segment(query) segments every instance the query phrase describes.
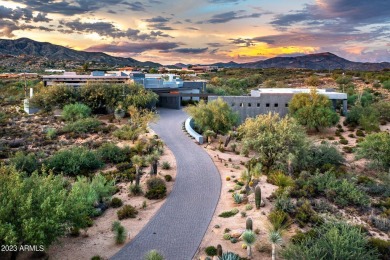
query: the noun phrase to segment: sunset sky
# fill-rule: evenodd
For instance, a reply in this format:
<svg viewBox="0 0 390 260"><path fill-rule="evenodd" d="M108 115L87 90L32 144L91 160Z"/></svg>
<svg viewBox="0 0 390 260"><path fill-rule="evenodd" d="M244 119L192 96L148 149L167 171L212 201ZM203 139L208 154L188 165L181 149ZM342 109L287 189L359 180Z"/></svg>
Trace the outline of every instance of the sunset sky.
<svg viewBox="0 0 390 260"><path fill-rule="evenodd" d="M0 38L11 39L26 37L39 41L45 41L79 50L94 51L102 51L114 56L131 57L141 61L153 61L165 64L173 64L177 62L190 63L211 63L219 61L229 61L244 62L260 60L277 56L290 56L321 52L330 52L353 61L366 61L373 62L390 61L390 0L245 0L79 0L0 0Z"/></svg>

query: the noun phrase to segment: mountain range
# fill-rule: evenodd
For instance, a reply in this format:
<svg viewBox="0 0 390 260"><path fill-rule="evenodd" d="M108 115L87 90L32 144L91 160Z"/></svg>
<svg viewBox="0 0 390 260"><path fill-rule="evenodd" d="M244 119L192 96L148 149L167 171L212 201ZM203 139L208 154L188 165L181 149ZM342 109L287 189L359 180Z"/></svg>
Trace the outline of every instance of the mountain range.
<svg viewBox="0 0 390 260"><path fill-rule="evenodd" d="M259 61L246 63L236 63L232 61L227 63L219 63L211 64L219 67L242 68L289 68L294 69L299 68L303 69L320 70L329 70L340 69L347 70L370 71L377 71L385 69L390 69L390 63L388 62L375 63L361 62L355 62L347 60L329 52L312 54L293 57L277 57Z"/></svg>
<svg viewBox="0 0 390 260"><path fill-rule="evenodd" d="M91 52L79 51L46 42L40 42L32 40L28 38L20 38L15 40L0 39L0 54L5 55L10 55L14 56L25 55L40 58L45 58L52 61L68 61L85 63L88 62L92 62L109 65L132 66L147 66L154 67L161 66L160 64L152 62L141 62L131 58L116 57L100 52Z"/></svg>
<svg viewBox="0 0 390 260"><path fill-rule="evenodd" d="M93 52L79 51L46 42L40 42L32 40L28 38L21 38L14 40L4 39L0 39L0 66L11 68L21 63L25 66L35 64L35 68L49 65L56 66L59 64L69 64L78 65L90 62L100 65L117 66L141 66L158 67L162 65L151 61L143 62L130 58L116 57L100 52ZM232 61L227 63L217 63L211 64L219 67L232 68L297 68L317 70L331 70L336 69L351 70L376 71L386 69L390 69L390 62L375 63L355 62L350 61L328 52L321 53L305 55L293 57L277 57L259 61L246 63L237 63ZM173 67L181 67L186 65L182 63L176 63Z"/></svg>

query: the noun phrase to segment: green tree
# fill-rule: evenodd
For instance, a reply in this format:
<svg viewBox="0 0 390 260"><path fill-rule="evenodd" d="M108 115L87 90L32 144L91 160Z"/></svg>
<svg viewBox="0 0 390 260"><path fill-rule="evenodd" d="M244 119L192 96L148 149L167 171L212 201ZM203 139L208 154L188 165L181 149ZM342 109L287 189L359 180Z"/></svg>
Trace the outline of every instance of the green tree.
<svg viewBox="0 0 390 260"><path fill-rule="evenodd" d="M366 137L363 142L359 143L357 154L359 158L363 157L368 159L372 161L375 165L387 170L390 168L390 134L385 132L371 134Z"/></svg>
<svg viewBox="0 0 390 260"><path fill-rule="evenodd" d="M0 243L7 245L42 245L47 249L57 238L66 234L67 230L72 227L86 227L84 220L88 218L89 214L93 208L93 202L97 199L112 194L113 188L113 184L106 181L103 176L97 177L90 181L85 178L83 180L84 185L80 185L80 180L78 180L72 185L61 175L48 174L44 171L39 175L35 172L29 177L23 178L21 174L12 167L0 165ZM16 259L17 252L14 252L12 258ZM95 196L84 196L93 192Z"/></svg>
<svg viewBox="0 0 390 260"><path fill-rule="evenodd" d="M288 154L297 155L307 146L307 139L304 130L294 119L287 116L281 119L278 114L272 114L270 113L266 115L260 115L255 118L249 118L239 127L238 131L242 137L242 148L241 152L244 154L250 150L254 150L257 154L256 159L264 168L266 174L277 165L287 167Z"/></svg>
<svg viewBox="0 0 390 260"><path fill-rule="evenodd" d="M363 260L371 260L378 259L378 255L376 251L368 248L368 241L361 228L352 226L343 222L328 222L318 227L314 228L311 235L308 235L301 240L287 246L282 252L283 259L306 260L327 259L342 260L351 260L356 259Z"/></svg>
<svg viewBox="0 0 390 260"><path fill-rule="evenodd" d="M289 104L289 111L292 116L302 125L310 129L314 129L320 132L320 128L329 127L333 126L337 124L339 120L339 116L334 110L330 101L325 95L318 94L314 88L310 93L311 94L305 93L295 94Z"/></svg>
<svg viewBox="0 0 390 260"><path fill-rule="evenodd" d="M186 112L193 118L196 125L198 127L204 132L208 130L211 130L217 133L224 134L228 133L232 128L232 127L236 125L238 121L238 114L234 113L227 103L220 98L216 99L206 104L202 99L196 106L190 106L186 108Z"/></svg>

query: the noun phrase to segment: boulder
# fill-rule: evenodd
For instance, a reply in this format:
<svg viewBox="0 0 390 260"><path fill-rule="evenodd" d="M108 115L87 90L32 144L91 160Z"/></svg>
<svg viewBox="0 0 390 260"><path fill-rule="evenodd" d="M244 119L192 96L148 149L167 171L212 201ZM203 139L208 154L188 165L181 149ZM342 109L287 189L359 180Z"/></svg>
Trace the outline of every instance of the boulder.
<svg viewBox="0 0 390 260"><path fill-rule="evenodd" d="M238 230L233 230L231 233L231 237L233 238L237 238L237 239L242 235L245 230L243 229L236 229Z"/></svg>

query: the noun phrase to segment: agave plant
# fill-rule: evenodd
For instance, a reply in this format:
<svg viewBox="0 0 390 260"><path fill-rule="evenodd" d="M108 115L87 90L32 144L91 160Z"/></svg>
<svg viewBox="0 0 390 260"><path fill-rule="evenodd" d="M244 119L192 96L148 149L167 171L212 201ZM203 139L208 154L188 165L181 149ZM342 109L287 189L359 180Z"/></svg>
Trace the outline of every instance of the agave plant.
<svg viewBox="0 0 390 260"><path fill-rule="evenodd" d="M243 199L243 196L239 194L235 193L232 195L235 202L235 203L239 204L242 203Z"/></svg>
<svg viewBox="0 0 390 260"><path fill-rule="evenodd" d="M219 257L219 260L240 260L240 256L234 253L230 252L225 252L227 253L223 253L221 257Z"/></svg>

